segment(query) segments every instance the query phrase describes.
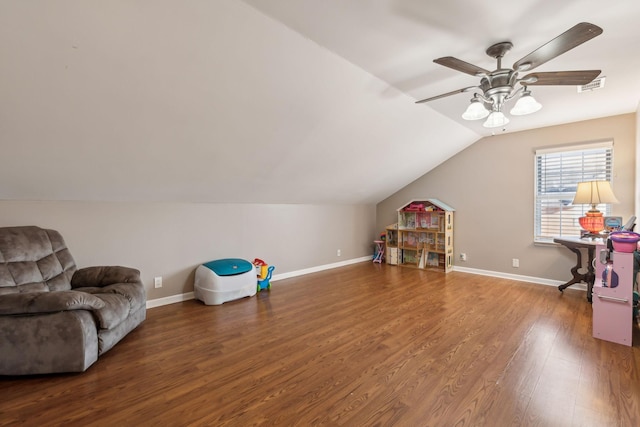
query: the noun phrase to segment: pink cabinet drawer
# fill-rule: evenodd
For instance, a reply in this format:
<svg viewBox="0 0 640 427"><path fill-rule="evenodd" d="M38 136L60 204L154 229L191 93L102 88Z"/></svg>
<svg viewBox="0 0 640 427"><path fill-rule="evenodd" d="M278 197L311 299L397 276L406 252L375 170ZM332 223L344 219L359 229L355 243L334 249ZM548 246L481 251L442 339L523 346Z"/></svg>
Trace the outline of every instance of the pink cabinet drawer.
<svg viewBox="0 0 640 427"><path fill-rule="evenodd" d="M613 292L619 288L604 288L600 286L594 286L593 291L593 337L629 346L633 345L632 344L633 309L632 304L632 299L620 292Z"/></svg>

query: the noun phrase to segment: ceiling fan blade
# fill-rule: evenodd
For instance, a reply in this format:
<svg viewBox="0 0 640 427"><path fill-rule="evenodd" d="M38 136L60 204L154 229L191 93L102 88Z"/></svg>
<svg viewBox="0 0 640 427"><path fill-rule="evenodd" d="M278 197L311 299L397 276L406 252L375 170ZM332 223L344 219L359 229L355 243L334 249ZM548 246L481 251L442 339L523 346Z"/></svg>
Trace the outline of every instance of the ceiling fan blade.
<svg viewBox="0 0 640 427"><path fill-rule="evenodd" d="M603 32L602 28L590 23L583 22L576 25L523 58L513 64L513 69L518 70L531 70L556 57L599 35Z"/></svg>
<svg viewBox="0 0 640 427"><path fill-rule="evenodd" d="M571 71L549 72L530 73L521 79L520 83L525 86L546 85L584 85L589 83L595 79L601 72L601 70L582 70L580 71Z"/></svg>
<svg viewBox="0 0 640 427"><path fill-rule="evenodd" d="M473 89L477 88L477 86L470 86L472 87L468 87L461 89L460 89L443 94L428 98L420 100L415 102L417 104L431 101L442 98L460 93L466 92Z"/></svg>
<svg viewBox="0 0 640 427"><path fill-rule="evenodd" d="M490 71L458 59L450 56L436 59L433 62L443 66L448 67L461 72L476 76L488 75Z"/></svg>

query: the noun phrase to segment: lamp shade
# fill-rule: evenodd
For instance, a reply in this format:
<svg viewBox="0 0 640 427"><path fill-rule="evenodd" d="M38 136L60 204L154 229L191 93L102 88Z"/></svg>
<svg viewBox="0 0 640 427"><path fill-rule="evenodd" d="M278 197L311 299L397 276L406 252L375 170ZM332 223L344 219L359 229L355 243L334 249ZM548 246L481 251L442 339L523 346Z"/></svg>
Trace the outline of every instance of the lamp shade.
<svg viewBox="0 0 640 427"><path fill-rule="evenodd" d="M573 204L588 204L592 205L592 210L595 210L595 206L602 203L619 203L612 190L609 181L590 181L578 183L576 194L573 200Z"/></svg>
<svg viewBox="0 0 640 427"><path fill-rule="evenodd" d="M529 91L525 91L521 97L517 101L513 108L509 111L513 115L523 115L530 114L536 112L542 108L542 105L535 100Z"/></svg>
<svg viewBox="0 0 640 427"><path fill-rule="evenodd" d="M473 98L470 104L462 115L462 118L466 120L476 120L484 118L488 116L489 112L482 104L477 98Z"/></svg>
<svg viewBox="0 0 640 427"><path fill-rule="evenodd" d="M483 124L484 127L489 128L500 127L505 125L509 123L509 119L500 111L494 111L488 116L486 121Z"/></svg>

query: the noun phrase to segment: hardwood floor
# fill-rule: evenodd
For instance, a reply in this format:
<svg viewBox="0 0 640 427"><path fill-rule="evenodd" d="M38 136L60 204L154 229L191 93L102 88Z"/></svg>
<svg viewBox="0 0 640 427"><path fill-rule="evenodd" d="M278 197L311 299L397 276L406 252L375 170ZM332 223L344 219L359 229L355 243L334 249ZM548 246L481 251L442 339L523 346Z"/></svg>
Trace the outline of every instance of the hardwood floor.
<svg viewBox="0 0 640 427"><path fill-rule="evenodd" d="M84 373L22 378L0 378L0 425L211 426L614 426L640 426L640 335L636 326L633 348L591 338L591 307L582 291L569 289L561 294L557 288L455 272L447 274L363 263L274 283L271 292L217 306L206 306L194 300L148 310L148 319Z"/></svg>

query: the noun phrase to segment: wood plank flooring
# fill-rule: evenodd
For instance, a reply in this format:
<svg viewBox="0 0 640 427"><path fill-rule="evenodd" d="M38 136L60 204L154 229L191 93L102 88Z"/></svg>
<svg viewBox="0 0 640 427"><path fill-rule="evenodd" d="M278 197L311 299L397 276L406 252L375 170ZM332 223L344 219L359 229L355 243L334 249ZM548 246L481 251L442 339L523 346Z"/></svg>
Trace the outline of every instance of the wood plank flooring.
<svg viewBox="0 0 640 427"><path fill-rule="evenodd" d="M362 263L276 282L270 292L212 307L193 300L148 310L148 319L84 373L18 378L0 377L0 425L131 426L556 426L640 426L640 334L635 326L633 348L591 338L591 307L582 291L569 289L561 294L556 288L456 272L448 274Z"/></svg>

